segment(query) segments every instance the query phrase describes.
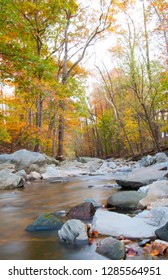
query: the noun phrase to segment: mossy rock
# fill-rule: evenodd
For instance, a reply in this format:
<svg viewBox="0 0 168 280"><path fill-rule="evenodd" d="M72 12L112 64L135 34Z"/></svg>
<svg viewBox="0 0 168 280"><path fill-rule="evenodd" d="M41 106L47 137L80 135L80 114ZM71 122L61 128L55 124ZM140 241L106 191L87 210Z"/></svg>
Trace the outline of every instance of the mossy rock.
<svg viewBox="0 0 168 280"><path fill-rule="evenodd" d="M46 213L43 213L31 224L26 227L26 230L29 231L33 231L50 230L58 230L62 227L63 223L58 219L54 213L44 212Z"/></svg>

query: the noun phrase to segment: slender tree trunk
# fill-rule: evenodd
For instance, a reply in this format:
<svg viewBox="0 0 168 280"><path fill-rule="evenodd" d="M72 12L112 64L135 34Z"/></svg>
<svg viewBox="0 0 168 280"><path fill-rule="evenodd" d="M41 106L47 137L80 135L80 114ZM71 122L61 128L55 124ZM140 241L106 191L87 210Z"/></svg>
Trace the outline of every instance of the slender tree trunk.
<svg viewBox="0 0 168 280"><path fill-rule="evenodd" d="M61 99L59 103L60 113L58 121L59 122L58 127L58 144L57 159L63 159L64 155L64 140L65 122L64 114L65 112L65 101ZM63 70L62 79L62 84L65 85L67 81L68 77L68 70L67 66L68 58L68 31L70 23L70 15L67 11L67 22L64 34L65 43L64 52Z"/></svg>
<svg viewBox="0 0 168 280"><path fill-rule="evenodd" d="M60 112L58 120L58 142L57 159L59 160L63 160L64 158L64 138L65 122L64 114L65 110L65 105L64 101L60 101L59 104Z"/></svg>

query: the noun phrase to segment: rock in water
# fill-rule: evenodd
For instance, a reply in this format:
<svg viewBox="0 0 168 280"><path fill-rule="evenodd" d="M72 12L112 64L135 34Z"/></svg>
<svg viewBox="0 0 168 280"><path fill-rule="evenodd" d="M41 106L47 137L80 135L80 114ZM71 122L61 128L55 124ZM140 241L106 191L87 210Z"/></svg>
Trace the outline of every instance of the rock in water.
<svg viewBox="0 0 168 280"><path fill-rule="evenodd" d="M125 259L126 255L126 252L125 245L122 241L118 241L118 240L112 237L108 237L106 238L101 240L101 242L99 243L97 248L96 251L98 253L105 256L106 257L113 260L118 260Z"/></svg>
<svg viewBox="0 0 168 280"><path fill-rule="evenodd" d="M104 209L98 209L95 214L93 218L92 224L91 231L96 231L100 233L98 234L105 235L109 235L116 238L122 235L127 238L133 239L146 238L152 238L156 237L155 231L162 226L168 221L168 207L155 207L149 211L145 210L134 217L133 218L123 214L119 214L115 212L108 211Z"/></svg>
<svg viewBox="0 0 168 280"><path fill-rule="evenodd" d="M160 239L166 241L168 241L168 221L165 225L155 231L156 236Z"/></svg>
<svg viewBox="0 0 168 280"><path fill-rule="evenodd" d="M22 187L24 186L24 180L21 176L17 174L13 174L10 169L5 169L1 171L0 172L0 190L11 189Z"/></svg>
<svg viewBox="0 0 168 280"><path fill-rule="evenodd" d="M68 220L62 227L58 232L58 235L61 242L70 243L80 244L84 243L88 243L87 227L84 223L79 220L75 219L71 219L73 220Z"/></svg>
<svg viewBox="0 0 168 280"><path fill-rule="evenodd" d="M54 213L50 213L46 212L47 213L42 213L33 223L27 226L26 230L29 231L33 231L50 230L59 230L63 224L56 216Z"/></svg>
<svg viewBox="0 0 168 280"><path fill-rule="evenodd" d="M67 214L68 219L69 218L78 219L87 220L91 219L93 215L94 215L96 210L93 204L89 202L86 202L79 204L71 208Z"/></svg>
<svg viewBox="0 0 168 280"><path fill-rule="evenodd" d="M116 207L114 208L123 209L131 209L140 208L138 205L139 201L146 196L146 194L135 191L123 191L121 192L117 192L110 196L107 201L107 208Z"/></svg>

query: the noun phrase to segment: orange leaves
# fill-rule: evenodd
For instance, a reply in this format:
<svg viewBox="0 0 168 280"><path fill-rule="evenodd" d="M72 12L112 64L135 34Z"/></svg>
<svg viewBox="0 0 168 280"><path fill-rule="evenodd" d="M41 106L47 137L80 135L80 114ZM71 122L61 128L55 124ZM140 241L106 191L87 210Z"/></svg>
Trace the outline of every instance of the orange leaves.
<svg viewBox="0 0 168 280"><path fill-rule="evenodd" d="M146 247L145 245L144 250L152 256L156 256L160 255L164 256L168 256L168 244L165 243L167 242L162 242L164 243L155 241L150 244L146 244Z"/></svg>

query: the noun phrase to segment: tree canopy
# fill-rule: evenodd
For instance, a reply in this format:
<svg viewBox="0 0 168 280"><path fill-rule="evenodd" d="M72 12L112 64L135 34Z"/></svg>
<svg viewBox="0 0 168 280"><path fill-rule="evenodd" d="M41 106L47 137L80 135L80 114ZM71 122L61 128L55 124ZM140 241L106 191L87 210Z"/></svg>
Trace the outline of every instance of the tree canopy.
<svg viewBox="0 0 168 280"><path fill-rule="evenodd" d="M165 0L153 1L145 0L140 2L132 0L124 1L97 1L95 6L91 1L25 0L0 0L0 143L1 149L10 152L20 148L25 148L36 151L41 151L56 157L87 155L103 157L116 156L134 156L139 153L143 155L147 151L151 150L160 151L167 143L168 132L167 81L167 5ZM90 57L96 44L108 40L112 43L108 54L109 60L108 65L104 62L98 65L89 64ZM87 82L91 76L94 81L93 90L88 89Z"/></svg>

